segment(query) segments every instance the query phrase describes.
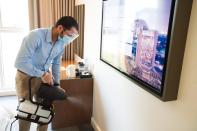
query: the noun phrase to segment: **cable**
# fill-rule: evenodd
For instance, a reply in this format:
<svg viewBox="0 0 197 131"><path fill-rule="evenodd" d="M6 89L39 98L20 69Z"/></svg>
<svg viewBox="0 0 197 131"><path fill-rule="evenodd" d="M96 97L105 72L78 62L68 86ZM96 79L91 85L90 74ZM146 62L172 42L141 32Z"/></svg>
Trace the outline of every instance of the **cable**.
<svg viewBox="0 0 197 131"><path fill-rule="evenodd" d="M17 120L17 118L11 123L10 127L10 131L12 131L12 127L13 123Z"/></svg>

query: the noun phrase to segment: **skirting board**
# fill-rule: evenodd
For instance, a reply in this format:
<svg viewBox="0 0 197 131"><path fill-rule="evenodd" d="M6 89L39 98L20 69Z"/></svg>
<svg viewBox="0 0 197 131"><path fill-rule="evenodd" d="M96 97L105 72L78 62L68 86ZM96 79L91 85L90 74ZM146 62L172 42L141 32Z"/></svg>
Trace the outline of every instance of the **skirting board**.
<svg viewBox="0 0 197 131"><path fill-rule="evenodd" d="M16 95L16 91L14 90L8 90L6 91L0 91L0 96L15 96Z"/></svg>
<svg viewBox="0 0 197 131"><path fill-rule="evenodd" d="M103 131L101 129L93 117L91 119L91 124L95 131Z"/></svg>

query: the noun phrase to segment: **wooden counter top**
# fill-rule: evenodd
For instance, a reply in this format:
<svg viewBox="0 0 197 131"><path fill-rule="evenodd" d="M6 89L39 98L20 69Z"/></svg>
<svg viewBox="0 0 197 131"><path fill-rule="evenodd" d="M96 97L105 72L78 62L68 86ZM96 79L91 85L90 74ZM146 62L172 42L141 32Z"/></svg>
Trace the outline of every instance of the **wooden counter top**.
<svg viewBox="0 0 197 131"><path fill-rule="evenodd" d="M63 101L56 101L54 102L54 106L55 116L52 122L52 129L65 128L67 127L80 125L85 124L90 124L92 115L93 95L93 78L75 78L71 79L67 78L65 68L70 64L75 64L75 62L73 61L63 61L61 67L61 77L60 84L63 89L66 90L67 95L67 99Z"/></svg>

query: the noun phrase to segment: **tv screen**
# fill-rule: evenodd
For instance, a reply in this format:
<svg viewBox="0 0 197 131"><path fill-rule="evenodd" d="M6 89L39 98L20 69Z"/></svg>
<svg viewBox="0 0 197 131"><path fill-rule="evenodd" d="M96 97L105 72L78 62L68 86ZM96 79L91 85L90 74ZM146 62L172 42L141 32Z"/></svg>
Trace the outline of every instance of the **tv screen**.
<svg viewBox="0 0 197 131"><path fill-rule="evenodd" d="M102 31L101 50L100 59L106 63L110 65L124 74L135 81L139 83L145 87L159 94L163 93L162 92L165 76L165 69L167 61L169 42L170 44L170 38L172 21L174 10L175 0L104 0L103 3Z"/></svg>

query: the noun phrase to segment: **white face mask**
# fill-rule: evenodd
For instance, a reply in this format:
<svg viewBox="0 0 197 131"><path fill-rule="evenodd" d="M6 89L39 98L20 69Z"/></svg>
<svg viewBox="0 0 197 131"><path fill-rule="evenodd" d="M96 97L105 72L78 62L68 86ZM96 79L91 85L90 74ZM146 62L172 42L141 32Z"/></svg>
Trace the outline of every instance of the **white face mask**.
<svg viewBox="0 0 197 131"><path fill-rule="evenodd" d="M80 35L78 34L74 34L71 36L66 35L62 38L59 36L58 40L59 38L60 42L61 40L63 44L68 44L72 42L74 40Z"/></svg>

